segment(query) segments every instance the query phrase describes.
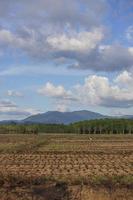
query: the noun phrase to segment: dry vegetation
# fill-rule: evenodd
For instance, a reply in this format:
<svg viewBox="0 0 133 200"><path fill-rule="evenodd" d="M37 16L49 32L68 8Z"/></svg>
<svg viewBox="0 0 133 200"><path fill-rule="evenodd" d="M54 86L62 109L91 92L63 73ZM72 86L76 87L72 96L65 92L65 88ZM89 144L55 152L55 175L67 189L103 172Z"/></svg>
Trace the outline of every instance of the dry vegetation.
<svg viewBox="0 0 133 200"><path fill-rule="evenodd" d="M53 200L67 199L76 200L108 200L112 199L117 200L130 200L133 194L132 192L133 186L133 135L58 135L53 135L0 135L0 187L1 185L0 194L0 200L7 200L5 199L16 200L40 199ZM97 194L96 190L99 190Z"/></svg>

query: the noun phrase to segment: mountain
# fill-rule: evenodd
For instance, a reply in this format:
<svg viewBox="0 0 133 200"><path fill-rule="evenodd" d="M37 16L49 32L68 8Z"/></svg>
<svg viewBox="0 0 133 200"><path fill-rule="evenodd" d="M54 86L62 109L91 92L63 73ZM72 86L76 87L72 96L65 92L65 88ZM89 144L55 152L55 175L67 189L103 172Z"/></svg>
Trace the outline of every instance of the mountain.
<svg viewBox="0 0 133 200"><path fill-rule="evenodd" d="M1 122L0 120L0 125L3 125L4 123L4 125L17 124L21 123L21 121L17 120L2 120Z"/></svg>
<svg viewBox="0 0 133 200"><path fill-rule="evenodd" d="M133 115L123 115L125 116L121 116L121 118L128 119L133 119Z"/></svg>
<svg viewBox="0 0 133 200"><path fill-rule="evenodd" d="M48 111L48 112L31 116L23 120L23 123L37 123L54 124L67 124L76 122L86 120L99 119L108 117L101 114L89 111L83 110L81 111L65 112L52 111Z"/></svg>
<svg viewBox="0 0 133 200"><path fill-rule="evenodd" d="M88 120L99 119L109 118L113 118L133 119L133 115L128 115L116 117L117 116L106 116L99 113L89 111L85 110L80 110L82 111L64 112L52 111L48 111L48 112L35 115L33 115L23 120L6 120L0 121L0 124L20 124L40 123L49 124L68 124L80 121Z"/></svg>

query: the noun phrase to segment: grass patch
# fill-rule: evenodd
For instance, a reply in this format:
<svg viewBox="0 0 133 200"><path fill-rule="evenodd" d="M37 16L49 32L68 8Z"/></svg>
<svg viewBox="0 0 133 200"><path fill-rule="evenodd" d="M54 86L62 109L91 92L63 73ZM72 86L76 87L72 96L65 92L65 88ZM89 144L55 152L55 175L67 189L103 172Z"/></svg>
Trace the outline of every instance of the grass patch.
<svg viewBox="0 0 133 200"><path fill-rule="evenodd" d="M46 184L50 182L56 183L56 185L60 185L64 184L71 185L87 185L93 187L103 187L111 189L112 188L128 188L133 189L133 176L121 176L109 177L101 176L86 178L82 177L71 179L67 179L64 177L56 178L49 176L32 177L28 177L12 175L6 175L1 174L0 177L0 187L15 187L26 186L41 185Z"/></svg>
<svg viewBox="0 0 133 200"><path fill-rule="evenodd" d="M88 178L80 177L72 181L72 184L80 185L80 184L93 186L94 187L104 187L109 188L120 187L133 188L133 176L129 175L130 176L115 176L111 177L103 176L97 176Z"/></svg>

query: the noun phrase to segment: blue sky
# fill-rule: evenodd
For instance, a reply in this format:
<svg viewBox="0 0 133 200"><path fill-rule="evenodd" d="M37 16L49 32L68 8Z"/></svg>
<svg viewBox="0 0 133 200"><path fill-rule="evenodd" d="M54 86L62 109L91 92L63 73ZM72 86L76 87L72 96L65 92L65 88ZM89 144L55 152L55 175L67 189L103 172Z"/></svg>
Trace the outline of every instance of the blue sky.
<svg viewBox="0 0 133 200"><path fill-rule="evenodd" d="M67 111L80 110L85 109L109 115L114 115L133 114L133 21L133 4L132 0L66 0L37 0L25 0L21 1L15 0L5 0L0 2L0 120L7 119L22 119L30 115L45 112L50 110Z"/></svg>

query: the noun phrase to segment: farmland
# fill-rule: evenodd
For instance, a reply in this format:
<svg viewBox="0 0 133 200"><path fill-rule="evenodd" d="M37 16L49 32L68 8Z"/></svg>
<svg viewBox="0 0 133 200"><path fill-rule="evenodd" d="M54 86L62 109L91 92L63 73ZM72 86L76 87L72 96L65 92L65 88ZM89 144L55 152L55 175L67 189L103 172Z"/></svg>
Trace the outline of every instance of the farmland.
<svg viewBox="0 0 133 200"><path fill-rule="evenodd" d="M0 183L1 187L0 192L0 199L14 199L12 200L21 199L44 199L48 200L57 199L70 199L74 200L79 199L88 199L92 200L96 198L100 200L121 199L130 200L132 196L133 178L133 135L90 135L58 134L48 134L30 135L14 134L8 135L0 134ZM115 189L116 191L112 193L115 196L109 196L109 191ZM99 189L99 195L95 192ZM120 197L120 193L124 195Z"/></svg>

